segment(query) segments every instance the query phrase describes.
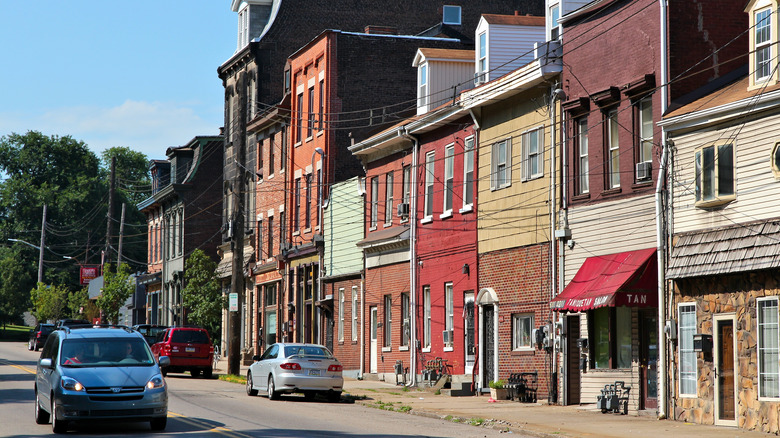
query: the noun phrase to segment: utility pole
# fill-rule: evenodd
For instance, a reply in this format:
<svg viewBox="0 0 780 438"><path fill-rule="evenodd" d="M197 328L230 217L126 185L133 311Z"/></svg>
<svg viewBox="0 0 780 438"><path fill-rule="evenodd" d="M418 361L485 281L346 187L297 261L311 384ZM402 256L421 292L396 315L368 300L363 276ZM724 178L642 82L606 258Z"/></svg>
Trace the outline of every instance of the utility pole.
<svg viewBox="0 0 780 438"><path fill-rule="evenodd" d="M232 233L231 241L232 253L231 293L237 296L238 309L229 312L228 367L228 374L240 375L241 321L243 315L242 308L244 301L244 291L245 287L243 269L244 262L243 254L245 226L244 221L245 172L246 154L246 116L245 73L239 76L236 86L236 90L241 90L238 94L238 119L228 121L234 126L233 142L235 154L235 172L230 196L235 196Z"/></svg>
<svg viewBox="0 0 780 438"><path fill-rule="evenodd" d="M116 161L116 157L112 157L110 172L110 183L108 203L107 220L106 243L105 257L103 262L110 259L111 238L113 227L112 215L114 208L114 197L116 177L115 171Z"/></svg>
<svg viewBox="0 0 780 438"><path fill-rule="evenodd" d="M41 233L39 254L38 275L38 283L43 283L43 264L44 256L45 238L45 234L47 211L47 206L45 203L43 206Z"/></svg>
<svg viewBox="0 0 780 438"><path fill-rule="evenodd" d="M123 240L124 225L125 221L126 203L123 203L122 206L120 224L119 241L118 245L117 268L120 266L122 258Z"/></svg>

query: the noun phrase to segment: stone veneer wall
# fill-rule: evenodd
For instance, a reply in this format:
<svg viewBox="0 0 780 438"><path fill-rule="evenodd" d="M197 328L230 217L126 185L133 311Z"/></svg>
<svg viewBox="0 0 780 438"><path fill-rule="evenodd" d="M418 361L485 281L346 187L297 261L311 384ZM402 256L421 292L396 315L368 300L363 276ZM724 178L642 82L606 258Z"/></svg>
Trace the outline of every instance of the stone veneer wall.
<svg viewBox="0 0 780 438"><path fill-rule="evenodd" d="M735 389L737 393L736 415L739 428L778 434L780 430L780 399L771 401L758 399L757 338L756 298L780 295L780 271L772 270L735 275L679 280L674 284L674 319L678 319L677 304L696 302L697 316L697 333L713 334L713 314L732 313L736 314L735 341L737 360L735 366ZM714 424L715 408L714 354L707 358L701 353L697 353L697 398L680 398L678 394L679 388L679 355L678 342L673 353L674 362L672 370L675 374L671 380L676 383L672 389L674 396L674 419L699 424Z"/></svg>

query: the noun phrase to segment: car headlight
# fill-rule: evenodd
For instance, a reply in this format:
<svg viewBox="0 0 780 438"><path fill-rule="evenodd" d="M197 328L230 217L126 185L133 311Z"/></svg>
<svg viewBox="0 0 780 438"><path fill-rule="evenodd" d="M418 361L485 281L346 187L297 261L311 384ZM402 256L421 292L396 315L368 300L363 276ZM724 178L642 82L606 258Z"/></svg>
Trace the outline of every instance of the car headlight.
<svg viewBox="0 0 780 438"><path fill-rule="evenodd" d="M162 376L158 374L153 377L147 382L146 387L148 389L161 388L165 386L165 382Z"/></svg>
<svg viewBox="0 0 780 438"><path fill-rule="evenodd" d="M75 379L68 377L62 377L61 381L61 385L63 389L74 391L83 391L84 389L83 385Z"/></svg>

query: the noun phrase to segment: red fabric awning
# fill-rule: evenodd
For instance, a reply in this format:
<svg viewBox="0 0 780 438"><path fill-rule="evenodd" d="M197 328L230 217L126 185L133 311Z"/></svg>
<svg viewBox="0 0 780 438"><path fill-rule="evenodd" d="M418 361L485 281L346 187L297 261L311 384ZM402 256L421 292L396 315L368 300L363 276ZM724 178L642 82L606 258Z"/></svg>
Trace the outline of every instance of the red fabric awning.
<svg viewBox="0 0 780 438"><path fill-rule="evenodd" d="M647 249L587 258L572 280L556 298L550 301L550 309L560 311L583 311L606 306L657 307L657 269L656 248Z"/></svg>

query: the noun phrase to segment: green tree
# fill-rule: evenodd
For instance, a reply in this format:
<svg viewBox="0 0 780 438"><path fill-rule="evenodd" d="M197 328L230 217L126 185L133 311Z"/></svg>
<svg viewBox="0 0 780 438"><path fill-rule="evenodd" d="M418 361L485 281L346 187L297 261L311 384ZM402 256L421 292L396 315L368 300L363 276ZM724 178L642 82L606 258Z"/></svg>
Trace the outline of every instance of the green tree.
<svg viewBox="0 0 780 438"><path fill-rule="evenodd" d="M125 304L134 291L135 285L130 276L128 265L122 262L116 272L111 271L111 265L106 265L103 276L104 280L104 284L100 295L97 299L97 306L101 310L104 320L114 324L118 324L119 310Z"/></svg>
<svg viewBox="0 0 780 438"><path fill-rule="evenodd" d="M222 312L226 305L226 300L222 294L219 282L215 273L217 264L200 249L196 249L186 260L184 273L186 285L181 292L183 304L187 311L187 323L198 325L206 329L212 337L218 339L220 335Z"/></svg>
<svg viewBox="0 0 780 438"><path fill-rule="evenodd" d="M12 248L2 247L0 250L0 321L3 325L14 322L19 320L23 312L28 310L31 304L29 292L32 286L29 281L29 277L26 277L26 268L22 258Z"/></svg>
<svg viewBox="0 0 780 438"><path fill-rule="evenodd" d="M78 290L77 290L70 293L67 300L67 308L69 312L69 317L76 319L87 319L87 314L91 303L90 302L87 288L83 288Z"/></svg>
<svg viewBox="0 0 780 438"><path fill-rule="evenodd" d="M66 317L66 309L69 291L67 288L61 286L49 285L42 283L38 283L36 287L30 293L33 305L32 312L38 321L54 321Z"/></svg>

